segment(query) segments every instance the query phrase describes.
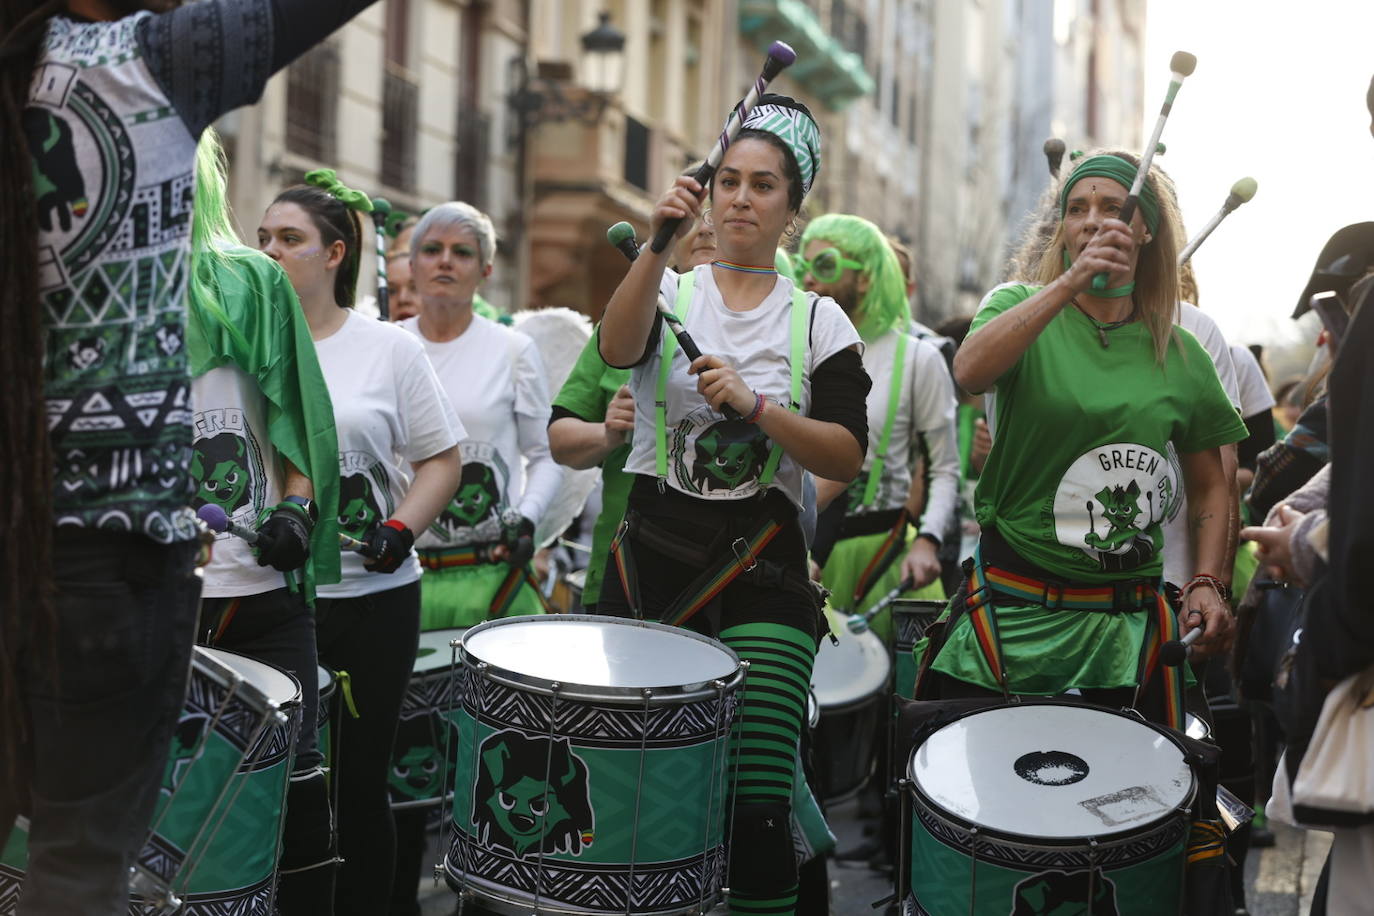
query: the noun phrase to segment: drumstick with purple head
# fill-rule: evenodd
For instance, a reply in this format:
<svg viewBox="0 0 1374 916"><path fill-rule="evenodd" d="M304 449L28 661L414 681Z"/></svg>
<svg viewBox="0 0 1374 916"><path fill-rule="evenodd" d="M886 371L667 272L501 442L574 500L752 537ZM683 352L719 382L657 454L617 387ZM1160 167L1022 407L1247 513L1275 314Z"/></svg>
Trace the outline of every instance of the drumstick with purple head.
<svg viewBox="0 0 1374 916"><path fill-rule="evenodd" d="M678 318L668 308L660 294L656 307L659 314L672 332L687 359L692 362L701 357L702 353L689 333ZM615 247L632 263L637 259L640 253L640 247L635 237L633 227L627 222L622 221L612 226L607 232L607 239ZM738 412L730 405L726 404L721 412L729 419L734 420L740 419Z"/></svg>
<svg viewBox="0 0 1374 916"><path fill-rule="evenodd" d="M1133 217L1164 127L1171 111L1174 100L1184 79L1194 72L1197 61L1196 56L1184 51L1177 51L1171 58L1171 80L1154 129L1141 157L1135 178L1117 218L1129 226ZM1104 272L1094 276L1091 287L1094 292L1106 291L1109 280L1108 274Z"/></svg>
<svg viewBox="0 0 1374 916"><path fill-rule="evenodd" d="M1192 240L1188 242L1178 256L1178 266L1183 267L1200 246L1230 213L1253 198L1257 190L1257 181L1251 177L1246 177L1235 182L1221 208Z"/></svg>
<svg viewBox="0 0 1374 916"><path fill-rule="evenodd" d="M873 619L900 597L900 595L912 589L915 583L913 577L907 576L899 582L897 586L884 596L871 608L863 614L851 614L847 621L847 627L854 634L861 634L869 628Z"/></svg>
<svg viewBox="0 0 1374 916"><path fill-rule="evenodd" d="M796 60L796 52L783 41L774 41L770 47L762 69L749 91L732 112L716 142L693 177L703 188L708 184L722 160L726 150L741 128L742 124L766 90L769 83L783 70ZM653 239L650 249L657 254L663 252L673 237L681 222L680 218L665 221Z"/></svg>
<svg viewBox="0 0 1374 916"><path fill-rule="evenodd" d="M271 543L269 539L253 530L239 525L232 521L222 507L213 503L206 503L197 510L197 516L211 530L217 533L228 533L241 539L249 544L267 549Z"/></svg>

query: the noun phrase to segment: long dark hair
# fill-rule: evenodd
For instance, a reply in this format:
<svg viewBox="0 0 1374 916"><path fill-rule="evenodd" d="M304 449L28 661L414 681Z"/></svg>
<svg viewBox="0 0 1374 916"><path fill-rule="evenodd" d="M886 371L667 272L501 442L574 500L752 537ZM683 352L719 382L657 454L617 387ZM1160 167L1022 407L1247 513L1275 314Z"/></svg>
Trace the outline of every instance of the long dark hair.
<svg viewBox="0 0 1374 916"><path fill-rule="evenodd" d="M353 308L361 260L362 238L362 226L358 212L327 192L309 185L295 185L281 192L272 204L293 203L308 213L326 247L340 241L345 244L345 254L336 276L334 288L334 299L341 308Z"/></svg>
<svg viewBox="0 0 1374 916"><path fill-rule="evenodd" d="M0 163L0 217L0 325L5 328L6 344L0 347L0 377L6 380L0 403L0 493L4 493L3 521L7 534L0 538L0 669L0 740L6 749L4 778L8 781L15 774L16 750L25 733L17 679L18 658L23 644L51 638L55 632L51 561L52 525L52 452L46 424L43 376L43 334L38 265L37 222L31 163L23 121L33 73L48 20L64 6L56 0L0 0Z"/></svg>

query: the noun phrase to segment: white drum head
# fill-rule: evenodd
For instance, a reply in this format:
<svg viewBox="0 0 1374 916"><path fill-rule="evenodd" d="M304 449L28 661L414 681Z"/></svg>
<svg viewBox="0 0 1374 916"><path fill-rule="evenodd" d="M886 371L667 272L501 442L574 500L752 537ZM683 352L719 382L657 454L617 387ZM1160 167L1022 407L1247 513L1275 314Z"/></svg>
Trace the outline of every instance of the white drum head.
<svg viewBox="0 0 1374 916"><path fill-rule="evenodd" d="M908 772L923 797L946 813L983 828L1006 834L1061 840L1101 837L1132 831L1156 821L1189 801L1195 780L1180 748L1164 733L1125 716L1084 707L1028 703L982 711L964 717L936 731L913 753Z"/></svg>
<svg viewBox="0 0 1374 916"><path fill-rule="evenodd" d="M251 685L278 706L285 705L299 698L300 688L293 677L275 666L234 652L206 647L197 647L197 651L210 654L218 661L231 669L247 683Z"/></svg>
<svg viewBox="0 0 1374 916"><path fill-rule="evenodd" d="M450 667L454 659L454 651L450 644L467 632L467 628L421 631L413 672L418 673L430 672Z"/></svg>
<svg viewBox="0 0 1374 916"><path fill-rule="evenodd" d="M582 615L527 616L491 622L472 629L464 638L464 653L501 669L540 680L596 688L659 688L688 686L729 678L739 668L738 656L719 643L676 628L623 619Z"/></svg>
<svg viewBox="0 0 1374 916"><path fill-rule="evenodd" d="M332 686L334 679L332 672L322 666L317 666L317 680L318 690L321 695L325 694Z"/></svg>
<svg viewBox="0 0 1374 916"><path fill-rule="evenodd" d="M1188 737L1205 741L1210 739L1210 729L1207 723L1199 717L1191 713L1186 713L1186 722L1185 733Z"/></svg>
<svg viewBox="0 0 1374 916"><path fill-rule="evenodd" d="M889 655L881 639L869 629L857 635L849 630L845 619L828 608L826 614L839 641L838 645L833 644L828 636L823 636L812 674L812 683L818 703L822 709L846 705L856 702L884 689L887 684L891 666Z"/></svg>

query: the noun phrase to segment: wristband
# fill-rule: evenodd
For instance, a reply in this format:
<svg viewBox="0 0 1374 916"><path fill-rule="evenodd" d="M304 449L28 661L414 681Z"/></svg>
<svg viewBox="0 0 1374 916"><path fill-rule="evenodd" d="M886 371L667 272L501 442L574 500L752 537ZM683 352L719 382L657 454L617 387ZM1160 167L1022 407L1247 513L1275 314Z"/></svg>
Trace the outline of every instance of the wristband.
<svg viewBox="0 0 1374 916"><path fill-rule="evenodd" d="M1195 575L1180 591L1180 599L1186 599L1187 595L1195 588L1204 585L1210 586L1222 601L1228 604L1231 602L1231 591L1218 577L1204 574Z"/></svg>
<svg viewBox="0 0 1374 916"><path fill-rule="evenodd" d="M746 423L753 424L757 422L761 417L764 411L766 404L764 396L755 392L756 400L754 410L748 416L743 418Z"/></svg>

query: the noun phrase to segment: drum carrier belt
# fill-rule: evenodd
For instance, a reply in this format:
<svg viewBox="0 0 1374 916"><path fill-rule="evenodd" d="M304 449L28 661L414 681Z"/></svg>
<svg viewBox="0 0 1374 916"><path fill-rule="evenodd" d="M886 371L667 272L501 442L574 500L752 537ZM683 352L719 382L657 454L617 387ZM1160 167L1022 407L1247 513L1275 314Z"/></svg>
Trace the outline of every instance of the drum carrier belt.
<svg viewBox="0 0 1374 916"><path fill-rule="evenodd" d="M421 567L438 571L472 566L494 564L501 562L492 558L492 551L500 542L489 542L455 547L416 550ZM487 615L488 619L504 618L513 604L522 584L528 584L538 599L545 614L553 613L529 567L525 565L521 567L512 567L493 596Z"/></svg>
<svg viewBox="0 0 1374 916"><path fill-rule="evenodd" d="M763 516L747 536L734 537L725 548L726 533L704 548L699 542L684 538L648 521L634 509L629 509L609 548L634 617L643 618L636 568L628 541L630 537L655 550L703 570L659 617L662 623L682 626L740 576L760 586L795 591L813 600L815 595L805 577L759 555L767 545L794 518L779 522L767 504L767 493L779 466L783 450L773 443L758 482L762 497L759 501ZM664 326L659 376L655 393L655 466L659 492L663 493L668 473L666 399L667 383L678 344L675 336ZM790 411L800 412L802 396L809 309L805 294L794 286L790 314ZM696 274L689 272L680 276L674 312L684 322L691 308Z"/></svg>

